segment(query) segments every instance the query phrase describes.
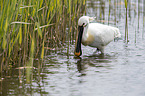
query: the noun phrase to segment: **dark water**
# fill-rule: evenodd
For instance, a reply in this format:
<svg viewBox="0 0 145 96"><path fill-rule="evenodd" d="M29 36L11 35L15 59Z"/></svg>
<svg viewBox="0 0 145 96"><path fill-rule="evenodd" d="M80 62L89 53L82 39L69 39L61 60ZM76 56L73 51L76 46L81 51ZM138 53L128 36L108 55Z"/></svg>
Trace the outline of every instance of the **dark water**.
<svg viewBox="0 0 145 96"><path fill-rule="evenodd" d="M140 12L138 12L138 5L137 1L132 0L130 13L131 17L130 18L128 14L128 23L129 41L128 43L124 42L125 26L125 14L124 3L120 4L115 4L118 6L118 10L116 7L116 14L114 11L115 5L112 6L110 19L109 25L119 27L122 37L120 40L112 42L105 48L105 55L96 54L92 54L96 49L90 47L82 46L83 55L79 58L73 57L74 45L70 45L70 52L67 56L67 49L59 50L57 53L52 51L48 54L46 54L44 63L40 64L38 60L35 60L33 69L31 75L30 81L26 81L26 69L22 68L23 69L13 69L8 73L4 73L8 75L0 81L0 91L2 96L12 95L13 96L145 96L145 44L144 35L143 18L143 14L142 3L140 3ZM108 24L107 20L108 20L109 9L108 8L108 0L101 5L99 1L93 2L93 4L88 0L87 3L87 15L92 16L97 16L96 22L99 22L101 19L103 23ZM113 4L115 0L111 0ZM102 15L100 19L100 11ZM104 10L102 9L104 6Z"/></svg>

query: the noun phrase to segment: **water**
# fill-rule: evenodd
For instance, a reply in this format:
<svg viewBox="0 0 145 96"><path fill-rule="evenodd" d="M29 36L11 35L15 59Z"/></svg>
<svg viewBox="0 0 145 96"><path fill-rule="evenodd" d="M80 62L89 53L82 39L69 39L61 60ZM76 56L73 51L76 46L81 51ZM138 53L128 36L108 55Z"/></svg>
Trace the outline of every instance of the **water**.
<svg viewBox="0 0 145 96"><path fill-rule="evenodd" d="M73 53L74 51L74 45L71 45L69 55L67 55L67 49L60 49L58 52L52 51L45 55L45 59L43 63L40 63L39 60L35 60L33 69L31 73L30 81L27 81L26 73L26 69L22 68L16 68L8 69L11 71L5 72L6 77L1 79L0 84L0 91L2 96L8 96L6 95L17 96L145 96L145 54L144 33L142 11L138 19L137 3L132 1L132 5L131 18L128 17L129 43L124 42L125 26L125 14L123 4L117 6L123 6L117 9L122 11L121 16L117 15L115 16L113 11L111 11L110 21L109 25L113 26L117 26L120 30L122 37L120 40L112 42L105 48L105 55L96 54L92 54L96 49L87 46L82 46L83 55L79 58L74 57ZM102 20L104 24L108 24L107 19L108 21L108 2L105 2L105 6L104 10L105 14L104 19L99 17L100 10L98 4L101 1L96 1L92 7L89 0L87 3L87 15L93 16L97 16L97 21ZM115 14L120 14L117 10ZM137 8L133 9L135 5L135 3Z"/></svg>

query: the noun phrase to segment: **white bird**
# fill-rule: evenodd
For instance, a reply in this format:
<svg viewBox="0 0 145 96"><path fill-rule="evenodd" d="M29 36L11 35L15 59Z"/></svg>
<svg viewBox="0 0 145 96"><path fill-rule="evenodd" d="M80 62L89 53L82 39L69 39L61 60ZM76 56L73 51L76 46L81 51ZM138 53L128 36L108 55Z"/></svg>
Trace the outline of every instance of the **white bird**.
<svg viewBox="0 0 145 96"><path fill-rule="evenodd" d="M110 26L97 23L89 23L94 20L94 17L84 16L83 16L79 18L78 22L79 30L78 37L76 41L75 52L74 54L77 56L81 56L82 53L81 48L81 43L86 46L94 47L97 48L96 52L100 52L99 51L103 54L104 54L104 47L110 43L110 42L114 40L114 38L118 38L122 36L121 35L118 28Z"/></svg>

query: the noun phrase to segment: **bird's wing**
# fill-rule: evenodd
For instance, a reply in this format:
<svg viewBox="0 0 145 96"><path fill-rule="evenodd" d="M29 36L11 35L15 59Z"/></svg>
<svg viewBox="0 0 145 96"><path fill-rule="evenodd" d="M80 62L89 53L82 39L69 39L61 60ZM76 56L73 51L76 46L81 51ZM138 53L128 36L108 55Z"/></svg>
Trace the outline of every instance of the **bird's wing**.
<svg viewBox="0 0 145 96"><path fill-rule="evenodd" d="M114 38L122 36L121 35L118 28L117 28L110 26L97 23L90 23L89 26L89 28L88 28L91 35L93 35L95 38L96 42L102 43L102 45L106 46L108 44L112 41L114 40Z"/></svg>

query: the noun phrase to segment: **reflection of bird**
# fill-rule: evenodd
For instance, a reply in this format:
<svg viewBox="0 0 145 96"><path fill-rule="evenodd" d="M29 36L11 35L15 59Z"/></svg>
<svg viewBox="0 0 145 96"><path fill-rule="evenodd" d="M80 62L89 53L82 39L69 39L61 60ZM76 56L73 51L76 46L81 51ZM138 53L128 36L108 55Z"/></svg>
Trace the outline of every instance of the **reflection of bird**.
<svg viewBox="0 0 145 96"><path fill-rule="evenodd" d="M75 53L76 56L80 56L82 54L81 47L81 43L86 46L88 45L89 46L97 48L96 52L97 52L101 51L102 55L104 52L104 47L110 43L110 42L114 40L114 38L121 37L121 35L118 28L112 27L110 26L97 23L88 23L94 20L94 17L84 16L82 16L78 21L79 30L78 37L76 42Z"/></svg>

